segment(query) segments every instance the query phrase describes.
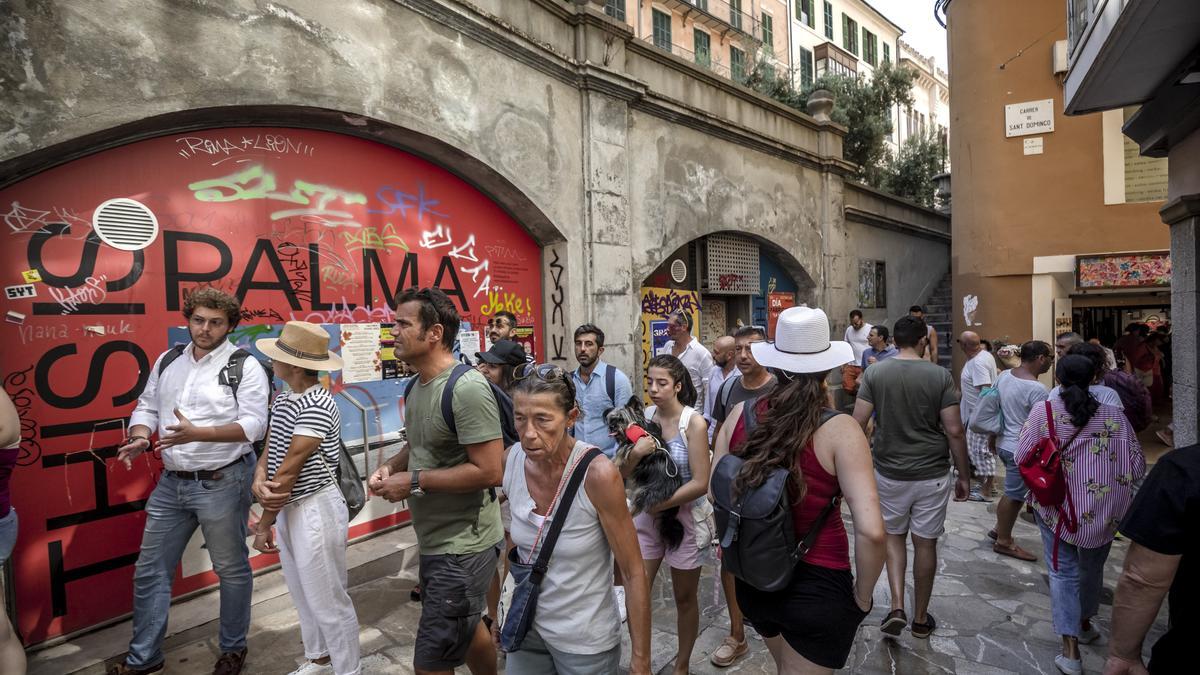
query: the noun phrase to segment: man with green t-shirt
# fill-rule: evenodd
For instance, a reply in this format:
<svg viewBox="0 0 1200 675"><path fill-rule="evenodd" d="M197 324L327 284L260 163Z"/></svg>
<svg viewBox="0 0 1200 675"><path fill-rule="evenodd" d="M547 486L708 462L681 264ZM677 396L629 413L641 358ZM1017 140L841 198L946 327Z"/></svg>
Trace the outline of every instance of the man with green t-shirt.
<svg viewBox="0 0 1200 675"><path fill-rule="evenodd" d="M908 622L904 609L907 539L911 538L914 549L914 612L910 629L914 637L927 639L936 627L936 620L928 611L937 564L937 539L943 534L948 501L952 493L956 502L968 498L969 470L963 424L960 417L959 397L950 372L923 358L930 337L924 320L909 315L896 321L892 335L900 353L864 370L853 414L864 430L874 413L876 421L872 454L880 505L887 534L887 572L891 593L891 608L881 624L881 632L888 637L897 638ZM951 469L952 461L958 473L957 479Z"/></svg>
<svg viewBox="0 0 1200 675"><path fill-rule="evenodd" d="M456 433L452 432L440 409L443 390L457 362L451 350L461 322L455 306L440 289L408 289L397 298L394 334L396 357L410 365L418 379L404 405L408 444L370 477L369 487L392 503L407 499L420 551L419 577L423 606L415 641L414 668L419 675L449 674L465 663L474 675L495 675L496 654L489 631L480 620L503 540L499 506L490 488L501 484L503 474L501 425L495 400L486 379L472 368L455 383L451 404Z"/></svg>

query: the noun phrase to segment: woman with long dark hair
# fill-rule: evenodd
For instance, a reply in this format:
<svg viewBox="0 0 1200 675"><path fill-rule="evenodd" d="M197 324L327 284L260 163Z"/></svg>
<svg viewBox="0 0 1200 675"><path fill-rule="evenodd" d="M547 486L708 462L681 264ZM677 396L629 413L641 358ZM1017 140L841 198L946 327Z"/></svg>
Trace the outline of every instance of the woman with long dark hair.
<svg viewBox="0 0 1200 675"><path fill-rule="evenodd" d="M1044 438L1050 438L1049 409L1062 461L1069 497L1062 505L1039 504L1031 492L1043 541L1048 571L1054 629L1062 638L1062 653L1054 657L1058 671L1072 675L1083 673L1079 643L1093 643L1101 634L1089 622L1098 612L1104 565L1117 528L1133 498L1132 485L1144 475L1145 461L1138 439L1121 409L1098 401L1088 389L1097 376L1095 363L1085 356L1070 353L1060 360L1055 373L1061 385L1060 395L1033 409L1024 425L1015 459L1018 465L1024 465Z"/></svg>
<svg viewBox="0 0 1200 675"><path fill-rule="evenodd" d="M18 524L16 511L11 508L9 487L12 471L15 467L20 452L19 447L21 440L21 423L17 410L7 392L0 387L0 567L8 560L16 543ZM10 623L6 613L0 613L0 672L18 675L26 672L26 661L24 649Z"/></svg>
<svg viewBox="0 0 1200 675"><path fill-rule="evenodd" d="M694 409L697 395L687 368L678 358L664 353L651 359L648 365L649 395L654 404L646 409L646 417L660 425L668 454L674 461L684 482L668 500L657 505L652 513L641 512L634 519L647 577L652 587L661 563L666 561L671 570L672 586L677 612L678 647L674 670L677 675L686 675L699 629L699 583L703 564L709 561L712 538L711 518L712 508L706 497L710 468L707 428L703 415ZM659 530L660 513L678 506L678 519L683 527L683 540L676 546L670 546ZM654 444L643 441L631 449L631 459L621 467L627 477L642 458L656 451Z"/></svg>
<svg viewBox="0 0 1200 675"><path fill-rule="evenodd" d="M736 598L748 621L766 641L780 674L827 673L844 666L859 625L872 608L872 592L885 563L886 539L869 448L861 427L850 417L827 409L829 372L854 358L848 343L830 341L828 320L823 310L799 307L786 310L780 315L775 342L752 344L754 359L779 374L779 385L764 398L736 406L716 438L716 461L729 451L746 460L732 486L735 492L760 486L777 468L789 470L793 524L798 542L815 527L818 533L811 549L797 564L790 585L782 591L765 592L737 579ZM818 518L828 503L839 495L848 504L854 527L855 578L851 571L847 533L838 508L821 523Z"/></svg>

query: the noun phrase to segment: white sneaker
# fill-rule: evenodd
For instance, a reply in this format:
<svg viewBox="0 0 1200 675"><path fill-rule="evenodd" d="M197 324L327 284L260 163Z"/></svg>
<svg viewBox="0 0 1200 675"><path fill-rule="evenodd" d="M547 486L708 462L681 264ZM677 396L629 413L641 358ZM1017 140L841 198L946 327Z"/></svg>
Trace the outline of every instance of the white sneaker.
<svg viewBox="0 0 1200 675"><path fill-rule="evenodd" d="M625 589L621 586L613 586L613 591L614 600L616 604L621 622L624 623L627 619L627 612L625 596Z"/></svg>
<svg viewBox="0 0 1200 675"><path fill-rule="evenodd" d="M312 661L307 661L288 675L330 675L335 672L331 664L319 664Z"/></svg>
<svg viewBox="0 0 1200 675"><path fill-rule="evenodd" d="M1055 655L1055 664L1058 670L1065 675L1082 675L1083 671L1082 666L1082 661L1079 659L1070 659L1062 654Z"/></svg>

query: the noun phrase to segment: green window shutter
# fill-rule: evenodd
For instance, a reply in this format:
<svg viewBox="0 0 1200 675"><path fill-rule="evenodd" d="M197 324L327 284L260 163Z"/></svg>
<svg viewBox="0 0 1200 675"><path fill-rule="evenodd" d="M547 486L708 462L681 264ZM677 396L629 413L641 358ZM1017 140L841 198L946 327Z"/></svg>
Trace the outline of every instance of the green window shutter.
<svg viewBox="0 0 1200 675"><path fill-rule="evenodd" d="M834 40L833 12L832 3L827 0L824 3L824 29L825 37L830 40Z"/></svg>
<svg viewBox="0 0 1200 675"><path fill-rule="evenodd" d="M697 29L694 29L694 46L695 62L700 65L707 68L711 66L711 48L710 35Z"/></svg>
<svg viewBox="0 0 1200 675"><path fill-rule="evenodd" d="M671 15L655 9L652 12L652 18L653 40L656 46L667 51L671 51L672 47L672 36Z"/></svg>
<svg viewBox="0 0 1200 675"><path fill-rule="evenodd" d="M762 16L762 38L765 45L770 48L772 53L774 45L773 40L773 17L769 14L764 13Z"/></svg>
<svg viewBox="0 0 1200 675"><path fill-rule="evenodd" d="M730 53L731 74L733 79L740 83L746 79L745 66L745 52L736 47L730 46Z"/></svg>
<svg viewBox="0 0 1200 675"><path fill-rule="evenodd" d="M626 21L626 0L606 0L604 10L607 15L620 21Z"/></svg>
<svg viewBox="0 0 1200 675"><path fill-rule="evenodd" d="M883 63L891 63L890 50L890 46L886 41L883 45Z"/></svg>
<svg viewBox="0 0 1200 675"><path fill-rule="evenodd" d="M801 89L805 90L811 87L814 79L813 65L813 53L802 47L800 49L800 73Z"/></svg>

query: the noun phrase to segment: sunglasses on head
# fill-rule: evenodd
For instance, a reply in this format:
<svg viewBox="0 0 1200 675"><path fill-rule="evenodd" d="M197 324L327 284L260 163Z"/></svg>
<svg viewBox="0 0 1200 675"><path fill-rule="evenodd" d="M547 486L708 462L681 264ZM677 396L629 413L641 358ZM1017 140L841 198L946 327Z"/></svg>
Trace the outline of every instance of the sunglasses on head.
<svg viewBox="0 0 1200 675"><path fill-rule="evenodd" d="M546 363L539 364L533 363L525 363L514 371L514 379L521 380L531 377L535 377L546 382L562 381L569 387L574 397L574 387L570 376L566 370L554 364Z"/></svg>

